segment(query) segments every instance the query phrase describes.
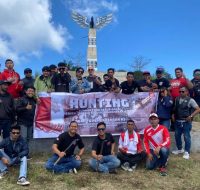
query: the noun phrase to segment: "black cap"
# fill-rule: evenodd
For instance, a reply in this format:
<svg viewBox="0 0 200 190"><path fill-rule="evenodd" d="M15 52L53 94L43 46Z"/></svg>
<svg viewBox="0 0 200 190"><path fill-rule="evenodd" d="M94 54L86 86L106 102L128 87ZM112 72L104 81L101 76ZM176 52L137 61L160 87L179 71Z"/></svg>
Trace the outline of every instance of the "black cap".
<svg viewBox="0 0 200 190"><path fill-rule="evenodd" d="M12 83L6 80L0 80L0 85L6 84L10 85Z"/></svg>
<svg viewBox="0 0 200 190"><path fill-rule="evenodd" d="M143 71L143 75L150 75L150 72L148 71Z"/></svg>
<svg viewBox="0 0 200 190"><path fill-rule="evenodd" d="M48 66L44 66L42 69L42 72L46 71L50 71L50 68Z"/></svg>
<svg viewBox="0 0 200 190"><path fill-rule="evenodd" d="M32 69L28 68L27 67L24 71L24 73L29 73L27 72L32 73Z"/></svg>
<svg viewBox="0 0 200 190"><path fill-rule="evenodd" d="M66 63L62 62L60 62L59 64L58 62L58 67L66 67Z"/></svg>
<svg viewBox="0 0 200 190"><path fill-rule="evenodd" d="M164 71L164 69L162 68L157 68L156 73L157 74L162 74Z"/></svg>
<svg viewBox="0 0 200 190"><path fill-rule="evenodd" d="M57 67L57 66L53 64L49 66L49 68L50 70L58 68Z"/></svg>

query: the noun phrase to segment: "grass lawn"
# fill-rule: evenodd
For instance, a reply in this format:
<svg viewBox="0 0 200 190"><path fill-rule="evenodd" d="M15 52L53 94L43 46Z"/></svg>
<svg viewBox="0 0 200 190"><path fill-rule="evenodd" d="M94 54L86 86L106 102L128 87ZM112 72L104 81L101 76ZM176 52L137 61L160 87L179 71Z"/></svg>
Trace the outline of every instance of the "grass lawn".
<svg viewBox="0 0 200 190"><path fill-rule="evenodd" d="M28 189L55 190L61 189L70 190L76 189L91 190L101 189L106 190L120 190L124 188L124 190L134 189L139 190L200 190L200 153L196 153L191 155L191 160L185 160L180 156L175 156L171 155L170 158L168 168L168 176L164 177L160 176L157 170L152 171L148 171L144 169L144 163L139 166L134 172L129 172L123 171L120 167L118 170L118 174L101 174L90 170L87 163L89 157L89 153L82 158L83 164L82 168L78 172L78 174L65 174L55 175L49 172L44 169L44 163L47 159L47 155L34 155L32 160L29 161L28 170L28 179L31 183L31 185L26 187L17 186L16 182L18 175L18 168L13 167L9 169L9 174L0 180L0 190Z"/></svg>

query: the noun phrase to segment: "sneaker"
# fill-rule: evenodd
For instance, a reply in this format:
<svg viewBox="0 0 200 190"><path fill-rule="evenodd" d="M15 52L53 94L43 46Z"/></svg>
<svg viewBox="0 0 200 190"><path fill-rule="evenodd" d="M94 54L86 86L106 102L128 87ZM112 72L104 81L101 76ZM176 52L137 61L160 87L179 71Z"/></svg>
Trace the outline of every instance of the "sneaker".
<svg viewBox="0 0 200 190"><path fill-rule="evenodd" d="M184 152L183 158L188 160L190 156L188 152Z"/></svg>
<svg viewBox="0 0 200 190"><path fill-rule="evenodd" d="M77 168L73 168L73 171L76 175L78 173L76 169Z"/></svg>
<svg viewBox="0 0 200 190"><path fill-rule="evenodd" d="M72 168L74 169L70 169L68 173L73 173L77 174L78 173L76 169L77 168Z"/></svg>
<svg viewBox="0 0 200 190"><path fill-rule="evenodd" d="M167 174L168 176L167 171L165 167L161 167L160 170L160 175L163 176L167 176Z"/></svg>
<svg viewBox="0 0 200 190"><path fill-rule="evenodd" d="M176 150L172 151L172 154L178 155L179 154L183 154L184 152L184 150L182 149L180 150Z"/></svg>
<svg viewBox="0 0 200 190"><path fill-rule="evenodd" d="M25 179L27 178L24 177L20 177L22 178L18 179L17 184L20 185L25 186L30 185L30 182Z"/></svg>
<svg viewBox="0 0 200 190"><path fill-rule="evenodd" d="M133 171L134 170L135 170L137 166L137 164L135 164L131 167Z"/></svg>
<svg viewBox="0 0 200 190"><path fill-rule="evenodd" d="M123 170L128 171L128 170L130 167L128 162L126 162L122 164L121 167Z"/></svg>
<svg viewBox="0 0 200 190"><path fill-rule="evenodd" d="M1 179L9 172L6 170L1 172L0 173L0 179Z"/></svg>

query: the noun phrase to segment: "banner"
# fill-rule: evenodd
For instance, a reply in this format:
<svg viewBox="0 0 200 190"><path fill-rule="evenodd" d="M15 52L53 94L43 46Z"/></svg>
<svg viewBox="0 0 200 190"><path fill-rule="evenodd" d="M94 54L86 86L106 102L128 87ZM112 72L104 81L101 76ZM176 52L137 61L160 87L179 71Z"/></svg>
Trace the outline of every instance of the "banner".
<svg viewBox="0 0 200 190"><path fill-rule="evenodd" d="M97 134L96 125L103 120L106 124L106 131L116 135L123 131L126 127L127 120L131 119L135 121L138 132L143 133L144 128L149 125L148 118L149 114L154 111L157 103L158 93L149 92L145 92L135 93L132 95L127 95L120 93L98 92L96 93L77 94L67 93L40 93L39 95L41 102L36 108L34 134L34 138L50 138L56 137L61 133L67 130L68 125L72 121L77 121L79 126L78 133L82 136L93 136Z"/></svg>

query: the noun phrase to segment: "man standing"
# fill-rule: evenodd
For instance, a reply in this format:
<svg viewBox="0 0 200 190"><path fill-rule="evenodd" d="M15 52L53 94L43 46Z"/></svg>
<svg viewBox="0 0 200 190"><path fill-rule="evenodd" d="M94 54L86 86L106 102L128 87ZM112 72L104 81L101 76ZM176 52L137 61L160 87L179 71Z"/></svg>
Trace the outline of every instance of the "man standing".
<svg viewBox="0 0 200 190"><path fill-rule="evenodd" d="M171 112L172 111L173 103L172 97L168 95L168 90L164 87L162 87L159 92L159 95L157 103L157 113L159 118L159 122L162 126L163 125L168 128L169 131L170 129Z"/></svg>
<svg viewBox="0 0 200 190"><path fill-rule="evenodd" d="M73 78L70 84L70 88L72 93L79 94L88 93L90 90L91 89L90 86L89 82L84 78L82 77L84 72L84 69L82 67L78 67L76 70L76 77Z"/></svg>
<svg viewBox="0 0 200 190"><path fill-rule="evenodd" d="M26 89L25 90L25 95L18 100L16 105L17 119L18 126L19 124L21 128L21 132L22 136L29 142L31 138L32 140L33 128L33 122L35 113L36 103L36 99L34 98L35 94L35 88L30 86Z"/></svg>
<svg viewBox="0 0 200 190"><path fill-rule="evenodd" d="M106 81L105 84L108 88L110 92L114 92L116 93L120 92L119 83L118 78L117 80L114 76L115 72L115 69L113 68L109 68L107 71L108 77L109 75L109 80Z"/></svg>
<svg viewBox="0 0 200 190"><path fill-rule="evenodd" d="M143 151L142 149L142 145L140 135L136 132L134 130L136 126L133 120L128 120L127 123L127 128L126 132L122 132L120 135L119 142L119 148L118 146L119 151L117 155L118 158L121 162L121 167L126 171L133 171L136 167L138 163L144 159L146 155Z"/></svg>
<svg viewBox="0 0 200 190"><path fill-rule="evenodd" d="M195 69L193 73L194 78L191 80L192 84L193 84L192 95L192 96L197 103L200 108L200 69Z"/></svg>
<svg viewBox="0 0 200 190"><path fill-rule="evenodd" d="M89 65L88 70L89 75L85 77L84 77L89 83L91 88L90 92L100 92L101 90L100 88L102 84L100 77L96 76L94 73L94 69L91 65L90 67Z"/></svg>
<svg viewBox="0 0 200 190"><path fill-rule="evenodd" d="M190 153L191 143L191 139L190 132L192 128L192 120L195 115L200 112L200 109L198 105L195 101L195 100L189 97L187 88L183 87L179 90L180 96L175 99L175 101L174 112L173 117L175 121L175 135L176 145L178 149L171 152L174 154L180 154L184 153L183 158L185 159L189 159ZM182 141L181 137L183 133L184 134L185 148L185 152L182 148Z"/></svg>
<svg viewBox="0 0 200 190"><path fill-rule="evenodd" d="M189 89L192 89L193 87L193 83L192 85L191 81L188 80L183 73L183 69L181 68L176 68L175 71L176 78L171 80L170 83L170 93L173 99L173 100L180 95L179 91L181 87L185 87Z"/></svg>
<svg viewBox="0 0 200 190"><path fill-rule="evenodd" d="M157 84L153 82L155 81L151 80L151 76L149 71L144 71L143 74L144 79L140 81L139 82L139 92L148 92L153 91L158 88Z"/></svg>
<svg viewBox="0 0 200 190"><path fill-rule="evenodd" d="M156 73L156 80L155 78L154 83L156 83L158 87L158 89L164 88L168 89L170 86L169 81L165 78L163 76L164 71L163 68L157 68Z"/></svg>
<svg viewBox="0 0 200 190"><path fill-rule="evenodd" d="M29 87L35 86L34 85L34 81L35 81L33 77L32 76L32 69L28 68L27 67L24 71L25 78L22 79L23 84L23 88L24 90L28 88Z"/></svg>
<svg viewBox="0 0 200 190"><path fill-rule="evenodd" d="M20 164L20 170L19 177L17 183L18 184L23 186L31 184L30 183L30 182L26 180L27 176L27 156L29 152L28 146L25 140L20 135L20 126L13 126L10 133L10 137L7 138L0 142L0 149L4 149L5 150L0 150L0 180L7 172L8 174L8 167L15 165Z"/></svg>
<svg viewBox="0 0 200 190"><path fill-rule="evenodd" d="M82 141L82 139L79 134L77 134L78 127L78 123L76 121L72 121L69 126L69 127L68 131L63 133L55 140L53 145L52 148L54 155L47 161L45 165L46 169L52 171L56 173L67 173L72 172L77 173L76 169L80 167L81 163L81 157L84 151L84 145ZM74 151L77 145L80 150L77 155L74 155Z"/></svg>
<svg viewBox="0 0 200 190"><path fill-rule="evenodd" d="M149 117L149 121L151 125L146 127L144 131L144 145L147 155L146 168L150 170L154 169L158 167L159 167L161 177L162 176L166 176L167 174L166 169L166 165L168 158L169 154L170 142L170 135L168 131L164 126L160 125L159 126L159 121L158 116L156 113L152 113Z"/></svg>
<svg viewBox="0 0 200 190"><path fill-rule="evenodd" d="M103 173L116 173L115 169L120 166L120 161L116 158L114 150L115 148L115 142L113 137L112 134L108 133L105 133L106 125L104 122L101 122L97 124L97 127L98 135L95 139L92 146L92 159L89 160L89 164L92 169Z"/></svg>
<svg viewBox="0 0 200 190"><path fill-rule="evenodd" d="M136 91L134 90L139 88L139 87L138 83L135 81L134 80L134 73L132 72L127 72L127 81L122 82L120 85L120 87L122 91L122 93L127 94L132 94Z"/></svg>
<svg viewBox="0 0 200 190"><path fill-rule="evenodd" d="M54 88L51 82L50 71L49 67L48 66L44 66L42 69L42 75L37 77L35 81L34 86L36 90L36 95L40 92L45 92L49 93L55 90L54 89Z"/></svg>
<svg viewBox="0 0 200 190"><path fill-rule="evenodd" d="M52 77L52 83L55 89L55 92L69 92L69 85L71 81L71 77L69 73L65 71L69 71L68 70L66 66L66 63L60 62L58 65L58 67L59 73L55 73Z"/></svg>
<svg viewBox="0 0 200 190"><path fill-rule="evenodd" d="M8 90L9 85L11 85L11 83L7 81L2 81L1 79L0 84L0 134L3 130L3 138L5 138L9 137L10 133L11 125L14 123L15 119L14 101L12 96L7 92Z"/></svg>
<svg viewBox="0 0 200 190"><path fill-rule="evenodd" d="M5 62L6 69L0 74L0 80L6 80L12 84L8 87L8 93L10 93L11 94L13 98L19 98L23 89L23 87L21 83L20 82L20 77L18 73L12 68L14 68L14 64L12 60L11 59L7 59Z"/></svg>

